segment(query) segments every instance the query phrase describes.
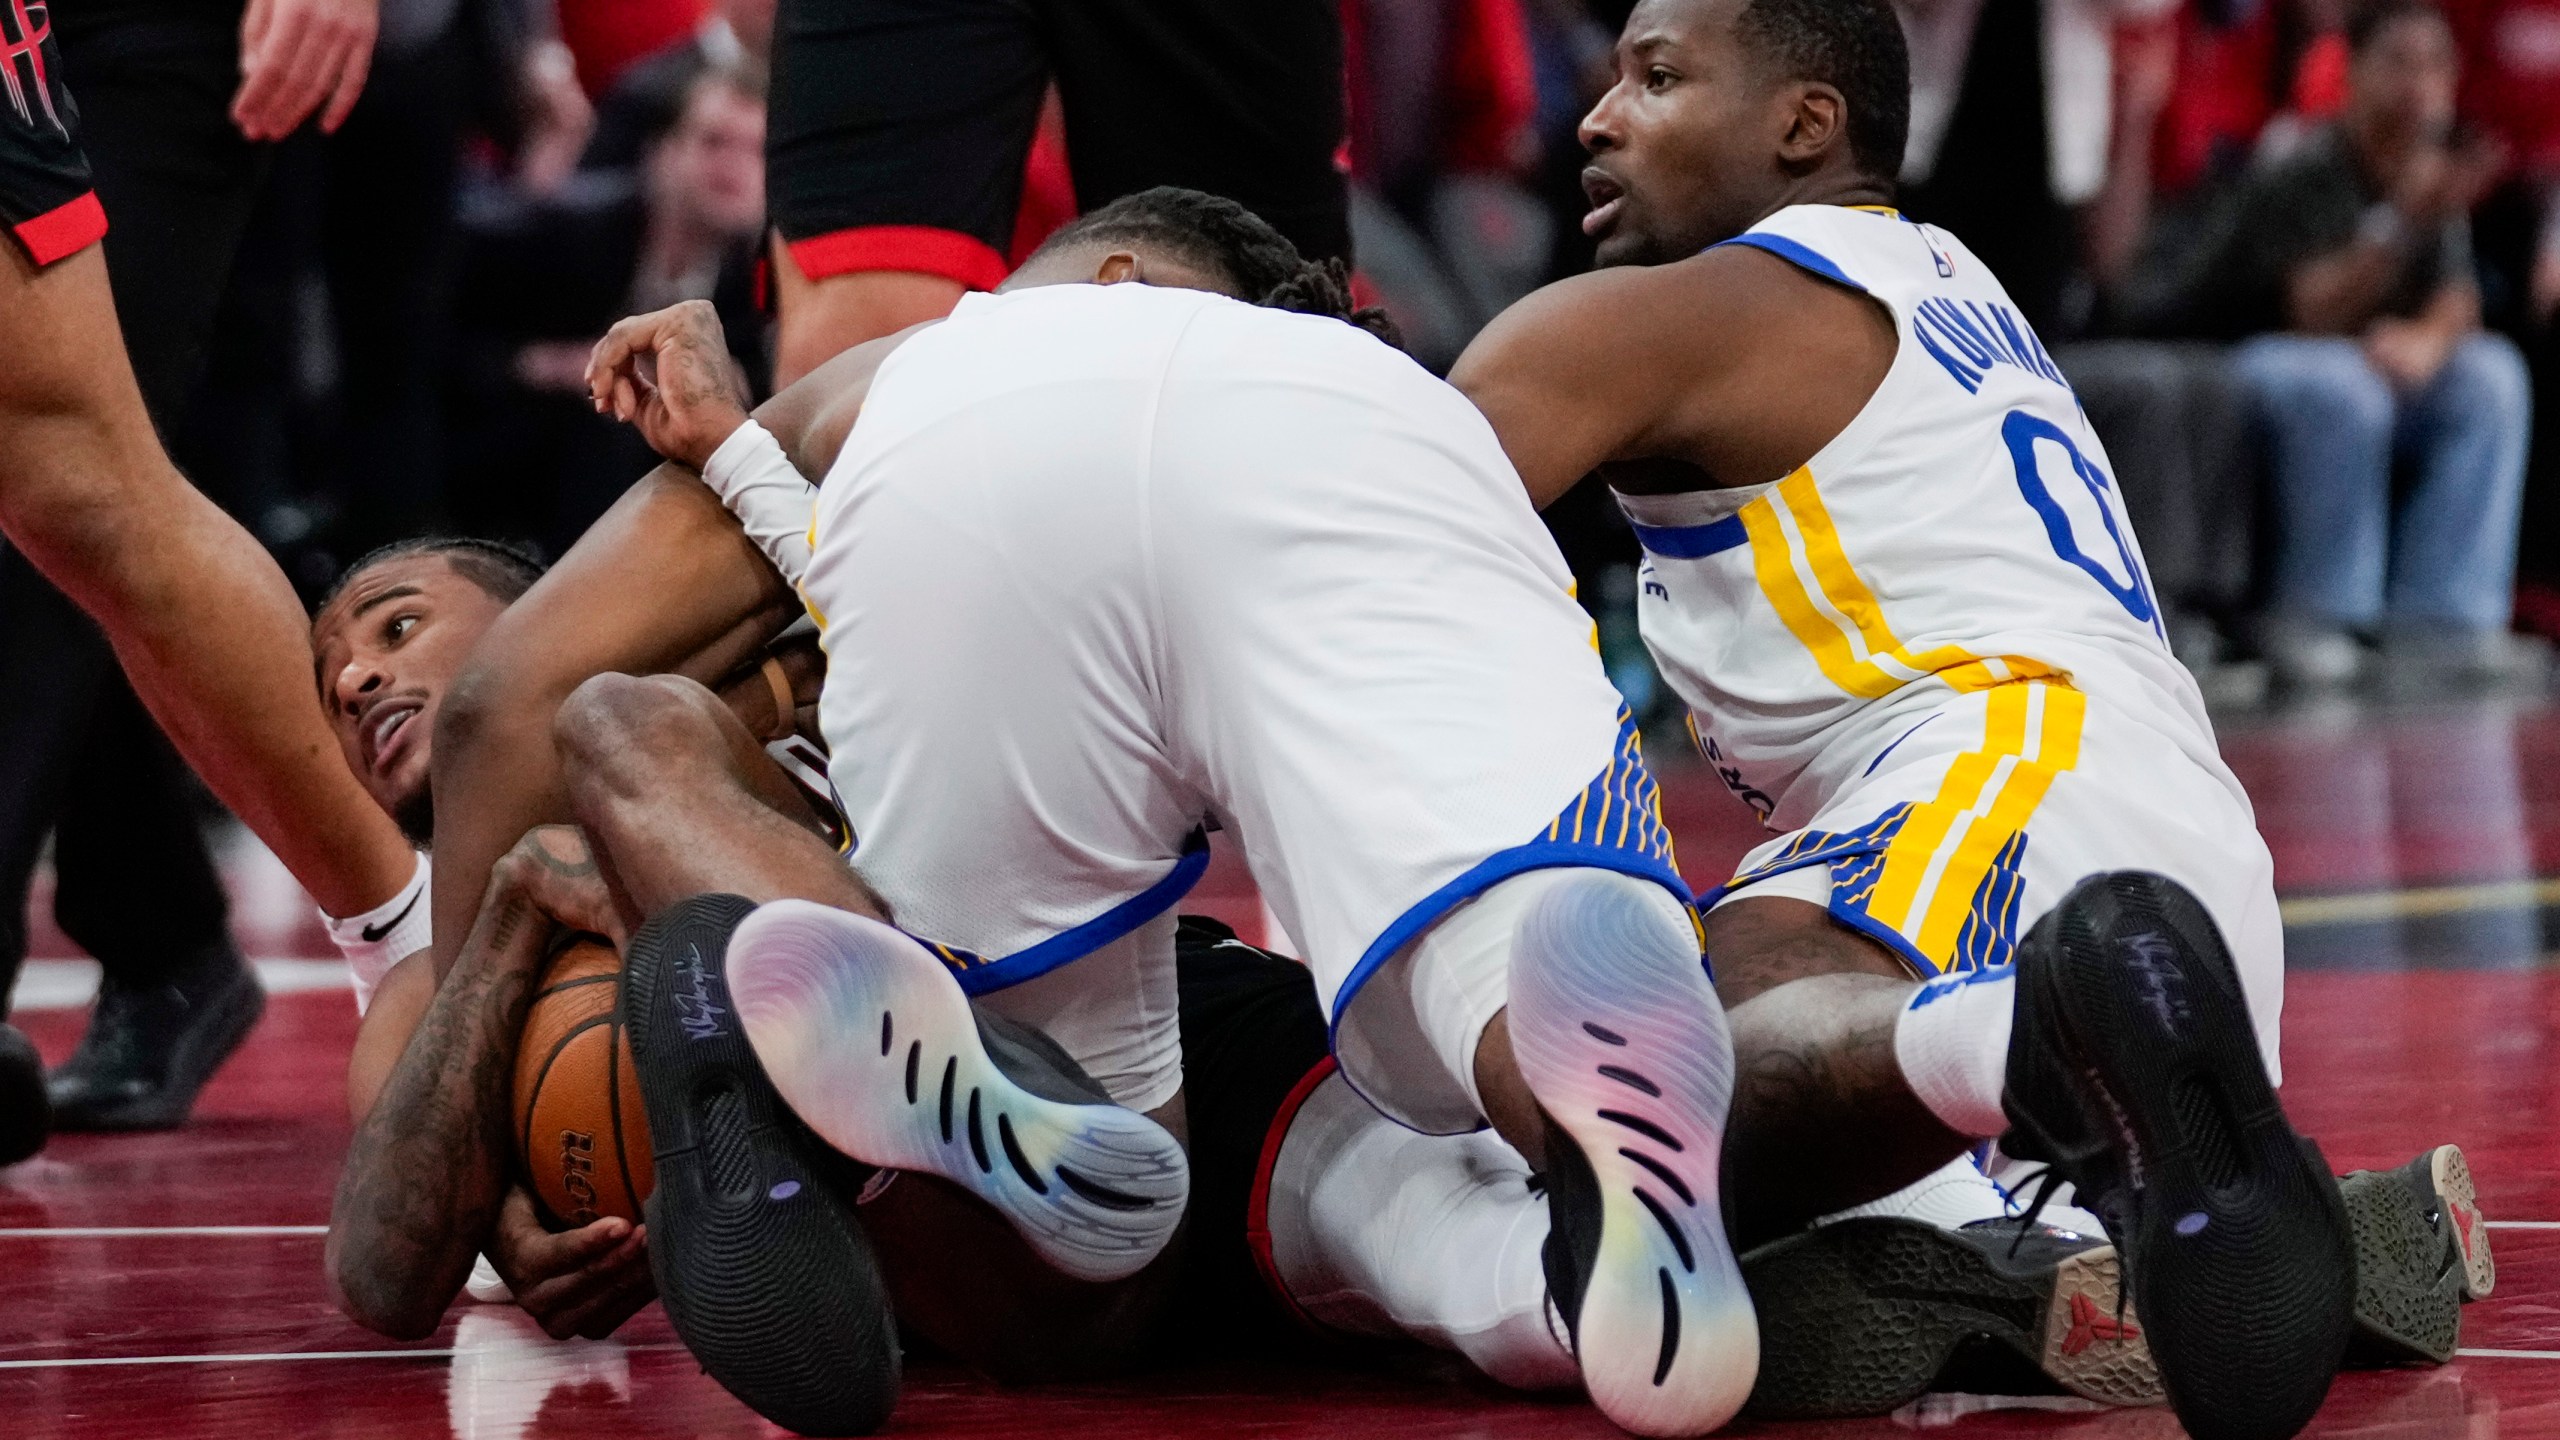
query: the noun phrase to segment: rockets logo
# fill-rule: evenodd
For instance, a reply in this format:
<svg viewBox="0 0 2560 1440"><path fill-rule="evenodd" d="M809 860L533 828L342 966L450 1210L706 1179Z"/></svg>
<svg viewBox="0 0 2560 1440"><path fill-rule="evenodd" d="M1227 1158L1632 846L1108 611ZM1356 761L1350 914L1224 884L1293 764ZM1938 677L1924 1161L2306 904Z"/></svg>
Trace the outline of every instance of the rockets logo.
<svg viewBox="0 0 2560 1440"><path fill-rule="evenodd" d="M44 121L67 141L70 134L54 103L45 47L50 37L50 0L0 0L0 84L20 122L30 126L38 124L37 111L40 107Z"/></svg>

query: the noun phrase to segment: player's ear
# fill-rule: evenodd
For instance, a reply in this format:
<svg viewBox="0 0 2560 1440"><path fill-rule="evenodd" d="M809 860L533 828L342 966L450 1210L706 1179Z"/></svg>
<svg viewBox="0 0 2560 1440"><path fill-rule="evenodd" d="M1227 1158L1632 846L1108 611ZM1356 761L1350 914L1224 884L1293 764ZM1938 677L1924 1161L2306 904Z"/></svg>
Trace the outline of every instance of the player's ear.
<svg viewBox="0 0 2560 1440"><path fill-rule="evenodd" d="M1095 283L1105 285L1144 280L1143 269L1138 256L1133 251L1115 250L1105 255L1098 264L1095 273Z"/></svg>
<svg viewBox="0 0 2560 1440"><path fill-rule="evenodd" d="M1782 165L1791 170L1809 170L1818 166L1828 153L1846 144L1847 104L1840 90L1826 83L1809 81L1794 85L1786 128L1780 139L1779 156Z"/></svg>

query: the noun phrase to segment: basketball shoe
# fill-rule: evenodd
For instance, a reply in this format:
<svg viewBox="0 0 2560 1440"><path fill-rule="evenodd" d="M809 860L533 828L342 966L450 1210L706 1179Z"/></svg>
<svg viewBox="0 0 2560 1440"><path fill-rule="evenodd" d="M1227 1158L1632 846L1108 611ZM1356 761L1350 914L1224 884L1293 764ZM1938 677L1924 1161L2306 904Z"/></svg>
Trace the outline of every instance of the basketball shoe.
<svg viewBox="0 0 2560 1440"><path fill-rule="evenodd" d="M2345 1352L2356 1301L2356 1266L2345 1203L2317 1148L2288 1124L2264 1068L2235 966L2212 919L2188 891L2159 875L2119 871L2085 879L2034 927L2017 952L2017 995L2003 1102L2012 1127L2001 1143L2008 1154L2048 1165L2044 1194L2065 1181L2106 1226L2166 1392L2182 1423L2197 1440L2283 1440L2301 1430L2319 1407Z"/></svg>
<svg viewBox="0 0 2560 1440"><path fill-rule="evenodd" d="M734 895L705 895L671 906L640 927L626 948L621 997L624 1023L647 1109L657 1178L645 1208L652 1269L669 1321L707 1373L764 1418L804 1435L866 1435L886 1420L898 1395L901 1361L887 1292L854 1205L864 1174L807 1132L775 1092L739 1024L727 977L734 932L755 906Z"/></svg>
<svg viewBox="0 0 2560 1440"><path fill-rule="evenodd" d="M2353 1172L2339 1181L2355 1239L2358 1264L2355 1338L2349 1351L2353 1364L2384 1365L2449 1361L2459 1343L2462 1304L2489 1294L2496 1280L2486 1223L2480 1213L2467 1161L2458 1147L2443 1144L2392 1170Z"/></svg>
<svg viewBox="0 0 2560 1440"><path fill-rule="evenodd" d="M0 1022L0 1166L11 1165L35 1155L43 1148L49 1133L51 1116L40 1052L22 1031Z"/></svg>
<svg viewBox="0 0 2560 1440"><path fill-rule="evenodd" d="M760 907L740 925L731 948L730 981L744 1031L781 1097L829 1146L869 1165L938 1175L989 1202L1051 1266L1072 1277L1101 1283L1132 1275L1161 1253L1183 1217L1189 1192L1189 1162L1171 1134L1142 1114L1114 1105L1069 1059L1035 1031L983 1022L946 966L914 939L885 924L815 903L783 899Z"/></svg>
<svg viewBox="0 0 2560 1440"><path fill-rule="evenodd" d="M1545 1115L1550 1230L1543 1255L1549 1286L1591 1399L1615 1423L1642 1436L1700 1436L1732 1418L1750 1393L1760 1354L1756 1318L1720 1214L1719 1161L1735 1075L1728 1024L1676 902L1652 882L1591 870L1542 894L1522 918L1510 962L1508 1027L1519 1071Z"/></svg>

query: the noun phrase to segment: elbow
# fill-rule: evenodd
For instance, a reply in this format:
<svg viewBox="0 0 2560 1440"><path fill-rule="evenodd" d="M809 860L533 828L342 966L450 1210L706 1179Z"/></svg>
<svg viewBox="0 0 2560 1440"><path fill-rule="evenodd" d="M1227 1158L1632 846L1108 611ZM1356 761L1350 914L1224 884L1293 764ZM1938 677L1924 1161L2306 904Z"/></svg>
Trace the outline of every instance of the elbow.
<svg viewBox="0 0 2560 1440"><path fill-rule="evenodd" d="M333 1225L327 1244L327 1278L333 1304L351 1321L371 1331L396 1340L420 1340L432 1335L442 1321L445 1304L426 1304L419 1285L405 1284L368 1261L364 1246L347 1238L342 1229Z"/></svg>

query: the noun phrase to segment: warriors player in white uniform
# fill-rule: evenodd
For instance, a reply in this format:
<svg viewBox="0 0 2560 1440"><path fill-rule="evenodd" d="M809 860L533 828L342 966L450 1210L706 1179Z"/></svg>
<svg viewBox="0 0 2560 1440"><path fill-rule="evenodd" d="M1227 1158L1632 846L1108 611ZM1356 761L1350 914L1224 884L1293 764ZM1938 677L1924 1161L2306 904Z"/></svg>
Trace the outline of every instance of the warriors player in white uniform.
<svg viewBox="0 0 2560 1440"><path fill-rule="evenodd" d="M1908 62L1887 0L1647 0L1621 37L1617 84L1584 122L1591 233L1608 268L1533 295L1487 329L1452 377L1484 409L1540 504L1603 467L1644 546L1642 629L1723 780L1778 832L1707 905L1706 945L1741 1037L1798 1009L1842 1039L1740 1080L1729 1163L1767 1188L1797 1176L1802 1215L1848 1201L1844 1166L1914 1173L1980 1139L2045 1163L2106 1221L2170 1397L2196 1435L2290 1435L2316 1408L2345 1345L2356 1276L2338 1193L2273 1097L2282 944L2268 858L2245 795L2220 760L2194 684L2172 657L2104 455L2061 372L1962 241L1890 208L1907 122ZM1907 1112L1902 1141L1836 1160L1803 1145L1803 1129L1758 1130L1794 1094L1852 1092Z"/></svg>
<svg viewBox="0 0 2560 1440"><path fill-rule="evenodd" d="M799 1224L814 1167L755 1098L711 1104L752 1060L817 1136L864 1163L939 1176L989 1203L1056 1273L1093 1286L1143 1279L1182 1216L1186 1182L1169 908L1201 871L1204 824L1231 834L1315 976L1344 1074L1373 1104L1422 1131L1496 1130L1547 1170L1556 1220L1546 1271L1589 1392L1615 1420L1644 1434L1700 1434L1738 1409L1756 1371L1756 1330L1718 1212L1720 1130L1733 1061L1651 787L1561 561L1479 412L1401 353L1342 320L1280 308L1323 277L1232 201L1160 190L1119 201L1063 230L1007 287L935 323L848 353L766 409L769 433L688 368L705 340L700 307L625 322L598 348L598 393L732 499L818 623L829 666L820 710L854 843L850 875L799 836L670 837L629 758L683 715L716 720L699 689L602 675L572 695L558 722L574 808L639 915L624 990L659 1158L651 1243L672 1317L711 1371L785 1424L868 1417L841 1358L777 1365L805 1337L860 1339L865 1301L839 1224ZM971 1024L977 1007L1037 1028L1112 1102L1020 1080ZM729 1181L666 1146L673 1133L749 1155L785 1207L724 1208ZM743 1253L779 1256L822 1282L800 1295L733 1263ZM760 481L799 509L773 527L753 507Z"/></svg>

